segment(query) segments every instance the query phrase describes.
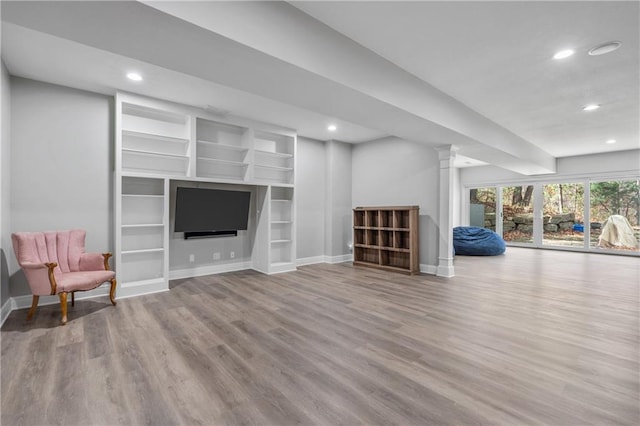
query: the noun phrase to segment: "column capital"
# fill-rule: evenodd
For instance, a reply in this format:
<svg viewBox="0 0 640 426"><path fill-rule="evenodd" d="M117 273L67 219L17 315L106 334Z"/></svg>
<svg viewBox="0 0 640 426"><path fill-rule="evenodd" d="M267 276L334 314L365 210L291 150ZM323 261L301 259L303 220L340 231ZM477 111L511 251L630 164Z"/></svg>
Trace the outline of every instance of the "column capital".
<svg viewBox="0 0 640 426"><path fill-rule="evenodd" d="M455 159L456 154L459 149L457 146L453 145L439 145L434 148L438 153L439 160L442 160Z"/></svg>

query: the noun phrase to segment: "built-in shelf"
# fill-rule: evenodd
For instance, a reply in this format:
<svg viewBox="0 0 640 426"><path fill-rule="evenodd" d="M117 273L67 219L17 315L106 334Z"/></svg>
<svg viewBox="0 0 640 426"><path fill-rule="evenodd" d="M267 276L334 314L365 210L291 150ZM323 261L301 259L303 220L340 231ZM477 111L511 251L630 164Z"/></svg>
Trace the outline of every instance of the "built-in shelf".
<svg viewBox="0 0 640 426"><path fill-rule="evenodd" d="M217 149L234 151L243 152L247 152L249 148L241 146L229 145L217 142L202 140L198 140L197 143Z"/></svg>
<svg viewBox="0 0 640 426"><path fill-rule="evenodd" d="M250 189L255 195L252 203L258 216L254 222L255 234L251 255L252 268L267 273L276 273L295 269L295 206L294 202L296 139L295 132L275 126L237 117L228 120L215 117L207 111L163 101L130 94L118 93L116 99L115 221L116 225L115 259L119 285L125 296L168 289L171 226L169 212L172 181L242 185L242 190Z"/></svg>
<svg viewBox="0 0 640 426"><path fill-rule="evenodd" d="M165 225L161 223L151 223L149 224L122 224L121 227L124 228L139 228L158 227L162 227Z"/></svg>
<svg viewBox="0 0 640 426"><path fill-rule="evenodd" d="M122 149L123 153L133 153L149 155L161 157L173 157L182 159L186 161L188 158L186 155L178 154L165 153L157 151L144 150L138 149L132 149L124 148Z"/></svg>
<svg viewBox="0 0 640 426"><path fill-rule="evenodd" d="M257 149L253 151L258 155L264 155L268 157L287 158L293 158L293 154L289 153L275 152L265 151Z"/></svg>
<svg viewBox="0 0 640 426"><path fill-rule="evenodd" d="M242 167L246 167L249 165L243 162L227 160L219 159L207 158L199 157L198 160L213 163L218 163L222 164L233 165Z"/></svg>
<svg viewBox="0 0 640 426"><path fill-rule="evenodd" d="M185 149L189 143L189 140L184 138L179 138L155 134L153 133L145 133L137 131L129 130L122 130L123 139L128 140L130 138L133 140L141 139L150 141L156 144L160 142L166 142Z"/></svg>
<svg viewBox="0 0 640 426"><path fill-rule="evenodd" d="M140 194L122 194L122 197L142 198L155 198L160 199L164 198L164 195L158 195Z"/></svg>
<svg viewBox="0 0 640 426"><path fill-rule="evenodd" d="M276 166L268 165L264 165L256 164L255 167L258 168L269 169L271 170L284 171L288 172L293 171L293 168L289 167Z"/></svg>
<svg viewBox="0 0 640 426"><path fill-rule="evenodd" d="M123 255L132 254L144 253L159 252L163 252L165 248L152 248L148 249L128 250L124 250L121 252Z"/></svg>
<svg viewBox="0 0 640 426"><path fill-rule="evenodd" d="M189 157L181 154L165 153L154 151L149 151L133 149L123 149L121 150L122 160L122 169L126 171L136 171L142 173L146 172L151 173L156 173L166 175L171 175L186 176L188 169Z"/></svg>

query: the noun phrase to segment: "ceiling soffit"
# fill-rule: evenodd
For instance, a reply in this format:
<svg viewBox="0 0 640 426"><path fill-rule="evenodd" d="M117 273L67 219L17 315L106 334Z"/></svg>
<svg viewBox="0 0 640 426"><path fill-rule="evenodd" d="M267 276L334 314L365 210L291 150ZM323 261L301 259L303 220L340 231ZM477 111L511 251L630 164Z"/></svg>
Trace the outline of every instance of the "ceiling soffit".
<svg viewBox="0 0 640 426"><path fill-rule="evenodd" d="M402 138L432 145L453 144L461 146L461 153L521 173L547 173L555 171L555 158L413 76L286 3L237 3L193 2L187 10L166 10L179 19L139 3L123 2L94 2L42 3L3 4L3 19L16 24L197 77L377 129ZM223 21L237 23L212 30L215 22L201 22L197 16L214 16ZM156 7L171 9L186 5L161 1ZM188 19L196 21L197 25L187 23ZM256 31L242 31L248 26ZM276 25L281 31L270 31ZM293 26L284 26L283 19ZM204 11L198 7L215 8Z"/></svg>

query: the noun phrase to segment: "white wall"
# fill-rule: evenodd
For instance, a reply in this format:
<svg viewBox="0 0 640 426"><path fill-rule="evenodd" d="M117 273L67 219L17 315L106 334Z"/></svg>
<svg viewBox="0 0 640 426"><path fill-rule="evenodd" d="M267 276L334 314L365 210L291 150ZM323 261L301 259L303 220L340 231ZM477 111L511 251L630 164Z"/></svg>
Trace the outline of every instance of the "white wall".
<svg viewBox="0 0 640 426"><path fill-rule="evenodd" d="M11 212L11 232L57 230L80 228L87 230L86 250L93 252L113 251L113 187L113 100L109 97L92 93L20 78L11 77ZM9 268L11 275L10 289L11 297L30 293L12 253Z"/></svg>
<svg viewBox="0 0 640 426"><path fill-rule="evenodd" d="M297 142L296 175L296 192L295 196L296 204L296 258L304 263L304 259L311 261L325 255L325 182L327 178L325 167L326 155L324 142L299 137Z"/></svg>
<svg viewBox="0 0 640 426"><path fill-rule="evenodd" d="M10 77L3 62L0 61L1 70L0 94L2 111L0 125L1 130L0 153L0 267L0 306L3 306L9 298L9 261L13 256L13 251L11 245L11 236L10 185L11 179L10 170L10 96Z"/></svg>
<svg viewBox="0 0 640 426"><path fill-rule="evenodd" d="M353 149L353 183L352 190L353 198L352 207L366 206L418 205L420 209L420 264L434 269L437 265L438 229L437 229L439 193L439 162L437 152L432 148L416 143L394 138L355 145Z"/></svg>

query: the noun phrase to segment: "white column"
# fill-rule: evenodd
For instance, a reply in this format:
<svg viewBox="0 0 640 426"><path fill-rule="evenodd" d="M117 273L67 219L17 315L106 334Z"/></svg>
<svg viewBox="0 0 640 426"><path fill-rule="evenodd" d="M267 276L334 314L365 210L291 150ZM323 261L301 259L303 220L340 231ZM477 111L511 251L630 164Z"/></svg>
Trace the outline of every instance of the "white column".
<svg viewBox="0 0 640 426"><path fill-rule="evenodd" d="M453 235L452 231L453 217L453 200L454 190L453 186L454 176L454 163L457 147L450 145L445 145L436 148L439 158L440 165L439 180L439 213L438 224L439 232L437 276L448 277L454 277L453 254Z"/></svg>

